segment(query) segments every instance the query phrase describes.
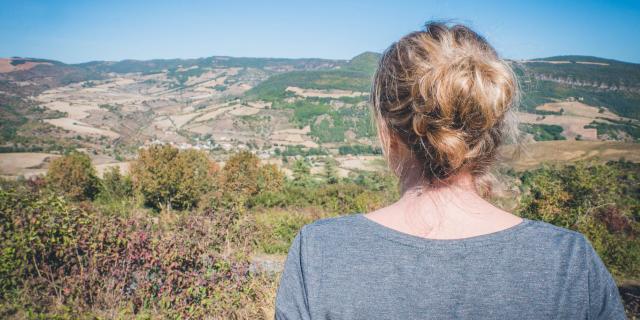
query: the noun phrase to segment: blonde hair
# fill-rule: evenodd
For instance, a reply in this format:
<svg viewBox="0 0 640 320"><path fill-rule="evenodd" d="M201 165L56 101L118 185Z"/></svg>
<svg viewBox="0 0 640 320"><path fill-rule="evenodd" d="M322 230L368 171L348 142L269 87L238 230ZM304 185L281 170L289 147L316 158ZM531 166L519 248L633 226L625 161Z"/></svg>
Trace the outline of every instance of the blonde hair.
<svg viewBox="0 0 640 320"><path fill-rule="evenodd" d="M431 22L426 24L424 31L412 32L393 44L384 52L373 80L371 95L371 103L386 158L389 141L384 139L399 139L407 148L413 157L422 167L422 178L428 182L442 181L466 169L476 178L484 175L495 161L498 147L508 135L516 135L516 128L512 110L517 100L518 88L516 76L507 62L499 58L496 52L483 37L464 25L449 26L445 23Z"/></svg>

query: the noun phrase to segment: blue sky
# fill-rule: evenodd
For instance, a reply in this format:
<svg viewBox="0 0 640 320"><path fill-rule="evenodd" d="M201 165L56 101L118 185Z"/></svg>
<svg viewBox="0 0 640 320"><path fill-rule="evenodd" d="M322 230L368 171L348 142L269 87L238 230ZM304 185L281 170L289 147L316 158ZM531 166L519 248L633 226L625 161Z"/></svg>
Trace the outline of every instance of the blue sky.
<svg viewBox="0 0 640 320"><path fill-rule="evenodd" d="M505 58L522 59L567 54L591 55L640 63L640 1L546 1L401 1L347 1L266 1L134 1L88 1L0 0L0 56L21 56L47 58L73 63L96 60L146 59L157 58L191 58L218 55L262 57L313 57L346 59L365 51L381 51L404 34L419 29L428 19L449 19L469 25L485 36Z"/></svg>

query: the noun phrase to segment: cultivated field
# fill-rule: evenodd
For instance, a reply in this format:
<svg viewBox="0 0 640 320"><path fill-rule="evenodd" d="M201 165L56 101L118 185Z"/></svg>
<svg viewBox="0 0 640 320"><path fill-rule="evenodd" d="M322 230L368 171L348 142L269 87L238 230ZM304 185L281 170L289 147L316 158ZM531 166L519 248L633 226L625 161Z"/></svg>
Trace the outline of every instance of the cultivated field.
<svg viewBox="0 0 640 320"><path fill-rule="evenodd" d="M564 130L562 134L569 139L575 139L578 135L584 140L598 140L596 128L584 128L588 125L597 120L600 122L611 123L607 120L622 121L630 121L638 124L637 120L621 117L604 108L600 109L577 101L564 101L566 102L547 103L535 108L542 111L559 112L563 113L560 115L544 115L521 112L517 114L518 118L522 123L556 125L561 126Z"/></svg>
<svg viewBox="0 0 640 320"><path fill-rule="evenodd" d="M505 146L502 151L506 163L511 167L518 171L522 171L538 167L543 163L554 164L564 164L581 160L596 160L603 161L624 159L629 161L640 162L640 144L611 141L578 141L565 140L561 141L545 141L527 144L520 147L520 152L514 152L515 146Z"/></svg>
<svg viewBox="0 0 640 320"><path fill-rule="evenodd" d="M35 153L25 152L23 153L0 153L0 177L13 179L22 176L26 178L39 175L44 175L52 161L61 156L57 154L43 153ZM100 177L110 167L116 166L120 168L121 172L128 172L129 166L129 162L118 161L106 156L97 156L93 155L92 161Z"/></svg>

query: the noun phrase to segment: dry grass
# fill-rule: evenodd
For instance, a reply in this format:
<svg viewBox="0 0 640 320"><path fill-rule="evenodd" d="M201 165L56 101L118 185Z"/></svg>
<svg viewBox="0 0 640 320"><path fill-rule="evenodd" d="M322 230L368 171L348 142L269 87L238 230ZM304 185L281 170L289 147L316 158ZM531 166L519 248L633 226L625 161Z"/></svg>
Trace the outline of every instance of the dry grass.
<svg viewBox="0 0 640 320"><path fill-rule="evenodd" d="M538 142L524 145L518 157L507 156L513 154L514 146L505 146L502 151L508 165L518 171L522 171L538 167L543 163L558 164L564 164L581 160L599 160L603 161L624 159L634 162L640 162L640 144L610 141L575 141L566 140L562 141L550 141Z"/></svg>
<svg viewBox="0 0 640 320"><path fill-rule="evenodd" d="M60 157L60 155L47 153L32 153L27 152L23 153L0 153L0 176L7 178L15 178L19 176L31 177L45 174L51 161L56 158ZM108 156L100 155L91 155L93 164L100 178L107 168L115 166L119 167L121 172L127 173L130 165L130 161L119 162Z"/></svg>
<svg viewBox="0 0 640 320"><path fill-rule="evenodd" d="M0 153L0 175L7 177L14 177L22 175L28 177L45 173L48 165L51 161L60 156L46 153Z"/></svg>
<svg viewBox="0 0 640 320"><path fill-rule="evenodd" d="M114 139L119 137L119 134L110 130L98 128L92 126L88 124L75 119L69 118L59 118L55 119L49 119L43 120L48 123L73 132L84 135L94 135L105 136Z"/></svg>
<svg viewBox="0 0 640 320"><path fill-rule="evenodd" d="M51 63L45 62L33 62L29 61L21 64L13 65L11 64L12 60L13 59L7 58L0 58L0 73L7 73L17 71L28 70L38 65L51 65Z"/></svg>

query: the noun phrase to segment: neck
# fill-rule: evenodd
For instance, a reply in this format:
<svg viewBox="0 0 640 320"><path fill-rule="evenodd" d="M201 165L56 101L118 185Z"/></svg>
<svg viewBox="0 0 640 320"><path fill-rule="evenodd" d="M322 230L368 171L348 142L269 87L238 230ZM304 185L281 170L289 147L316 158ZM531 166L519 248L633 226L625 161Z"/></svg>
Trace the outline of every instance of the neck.
<svg viewBox="0 0 640 320"><path fill-rule="evenodd" d="M453 192L458 193L462 192L465 193L475 193L477 196L477 191L475 185L475 181L472 175L468 172L462 172L444 181L438 181L431 183L427 183L417 175L411 175L401 181L400 185L401 193L403 196L408 193L412 194L433 193L449 193Z"/></svg>
<svg viewBox="0 0 640 320"><path fill-rule="evenodd" d="M496 212L496 208L480 196L476 190L474 178L469 172L463 172L444 181L429 184L417 179L404 179L401 183L401 198L395 205L402 214L404 222L414 234L427 237L442 238L454 237L463 228L473 228L474 224L482 223L486 220L487 216Z"/></svg>
<svg viewBox="0 0 640 320"><path fill-rule="evenodd" d="M499 209L481 197L476 189L474 176L469 172L460 173L443 181L439 181L435 183L426 183L420 178L419 171L415 165L396 168L395 172L401 176L400 188L402 196L398 201L388 206L367 214L369 218L393 229L421 237L436 239L458 239L485 234L508 228L522 221L519 217Z"/></svg>

